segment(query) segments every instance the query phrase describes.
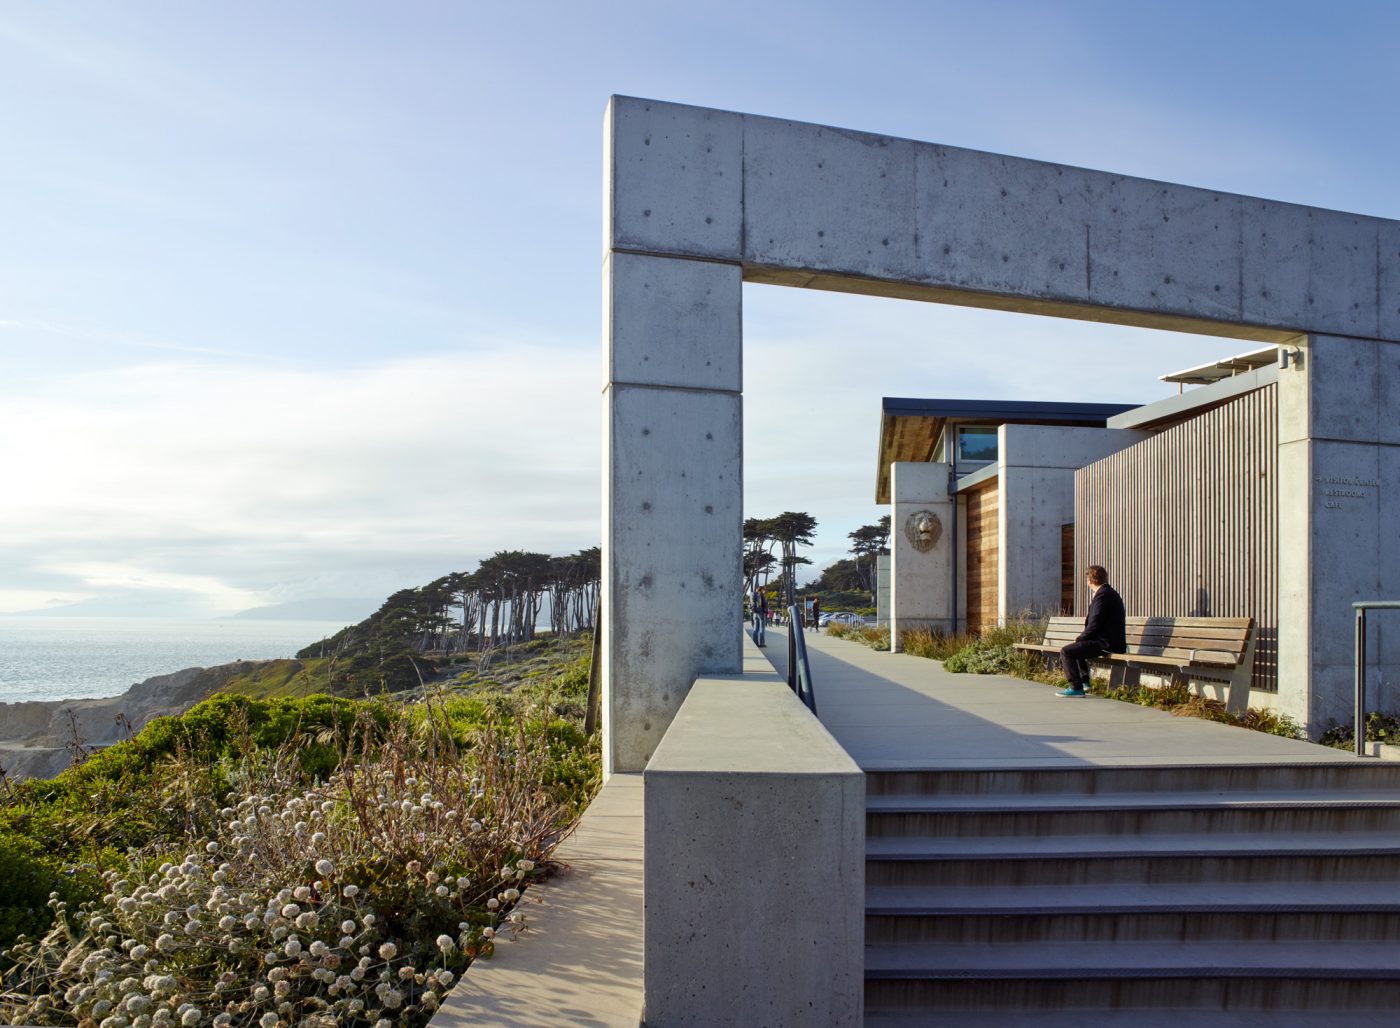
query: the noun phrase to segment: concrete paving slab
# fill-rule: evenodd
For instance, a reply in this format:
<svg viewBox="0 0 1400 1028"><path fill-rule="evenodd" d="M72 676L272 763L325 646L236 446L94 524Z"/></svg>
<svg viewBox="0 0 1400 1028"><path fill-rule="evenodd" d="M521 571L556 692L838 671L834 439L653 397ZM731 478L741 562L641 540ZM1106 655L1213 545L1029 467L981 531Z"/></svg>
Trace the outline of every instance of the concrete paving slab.
<svg viewBox="0 0 1400 1028"><path fill-rule="evenodd" d="M1052 687L1007 676L958 675L944 671L940 662L926 658L876 651L851 641L809 632L806 638L820 720L863 769L952 768L956 769L1054 767L1212 765L1309 762L1344 763L1360 759L1336 749L1096 697L1079 700L1057 698ZM786 630L774 629L765 654L780 674L786 674Z"/></svg>
<svg viewBox="0 0 1400 1028"><path fill-rule="evenodd" d="M643 1002L643 894L642 845L643 797L641 775L613 774L584 816L578 830L559 847L554 857L566 867L545 882L528 889L521 903L530 927L518 939L499 943L493 959L472 964L431 1021L432 1028L570 1026L574 1028L638 1028Z"/></svg>

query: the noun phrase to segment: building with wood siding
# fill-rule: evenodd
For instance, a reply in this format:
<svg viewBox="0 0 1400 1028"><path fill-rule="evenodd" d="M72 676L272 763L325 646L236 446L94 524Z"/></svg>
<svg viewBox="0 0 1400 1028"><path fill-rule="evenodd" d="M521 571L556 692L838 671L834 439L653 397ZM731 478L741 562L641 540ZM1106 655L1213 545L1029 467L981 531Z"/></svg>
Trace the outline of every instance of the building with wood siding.
<svg viewBox="0 0 1400 1028"><path fill-rule="evenodd" d="M1014 616L1083 613L1088 599L1082 584L1082 564L1103 564L1125 599L1129 616L1250 616L1258 627L1251 705L1271 707L1278 688L1278 422L1276 350L1272 348L1162 377L1190 390L1147 406L896 399L884 400L876 501L894 504L891 579L911 590L922 556L904 531L893 465L905 460L947 467L948 499L915 506L941 520L952 558L939 581L925 580L920 587L944 595L941 617L901 620L897 597L890 600L895 632L912 627L981 631Z"/></svg>

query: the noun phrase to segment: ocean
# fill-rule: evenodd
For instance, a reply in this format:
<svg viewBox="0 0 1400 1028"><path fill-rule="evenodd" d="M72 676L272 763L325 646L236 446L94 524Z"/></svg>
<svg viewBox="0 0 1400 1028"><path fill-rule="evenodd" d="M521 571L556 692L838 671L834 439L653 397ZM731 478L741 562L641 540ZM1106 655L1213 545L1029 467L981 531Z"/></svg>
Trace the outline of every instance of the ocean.
<svg viewBox="0 0 1400 1028"><path fill-rule="evenodd" d="M0 616L0 702L93 698L119 695L137 681L191 667L207 667L234 661L292 657L295 652L345 627L342 622L233 619L207 620L176 620L137 618L35 617Z"/></svg>

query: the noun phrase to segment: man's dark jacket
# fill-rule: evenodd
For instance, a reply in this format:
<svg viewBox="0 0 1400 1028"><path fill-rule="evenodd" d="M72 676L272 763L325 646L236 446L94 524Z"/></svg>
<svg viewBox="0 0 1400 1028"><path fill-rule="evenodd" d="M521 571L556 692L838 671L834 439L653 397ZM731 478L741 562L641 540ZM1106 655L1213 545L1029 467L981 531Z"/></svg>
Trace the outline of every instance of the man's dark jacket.
<svg viewBox="0 0 1400 1028"><path fill-rule="evenodd" d="M1111 653L1121 653L1126 650L1125 627L1125 609L1122 597L1106 583L1097 589L1089 606L1084 630L1078 637L1079 641L1097 640Z"/></svg>

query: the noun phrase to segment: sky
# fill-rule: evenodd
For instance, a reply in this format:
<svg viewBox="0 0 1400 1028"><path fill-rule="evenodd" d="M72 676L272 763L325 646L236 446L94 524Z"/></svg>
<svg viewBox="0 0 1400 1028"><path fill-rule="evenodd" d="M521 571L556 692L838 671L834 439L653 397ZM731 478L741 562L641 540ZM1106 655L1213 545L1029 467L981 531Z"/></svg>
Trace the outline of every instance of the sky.
<svg viewBox="0 0 1400 1028"><path fill-rule="evenodd" d="M865 2L665 3L240 2L7 0L0 10L0 611L201 618L321 596L378 600L512 548L565 554L600 543L602 117L609 94L625 94L826 124L1399 219L1394 98L1400 94L1400 7L1382 3ZM801 509L818 518L814 568L845 555L848 532L873 521L880 397L889 395L1145 402L1174 392L1157 375L1249 348L1236 341L776 287L745 286L745 512L754 517Z"/></svg>

